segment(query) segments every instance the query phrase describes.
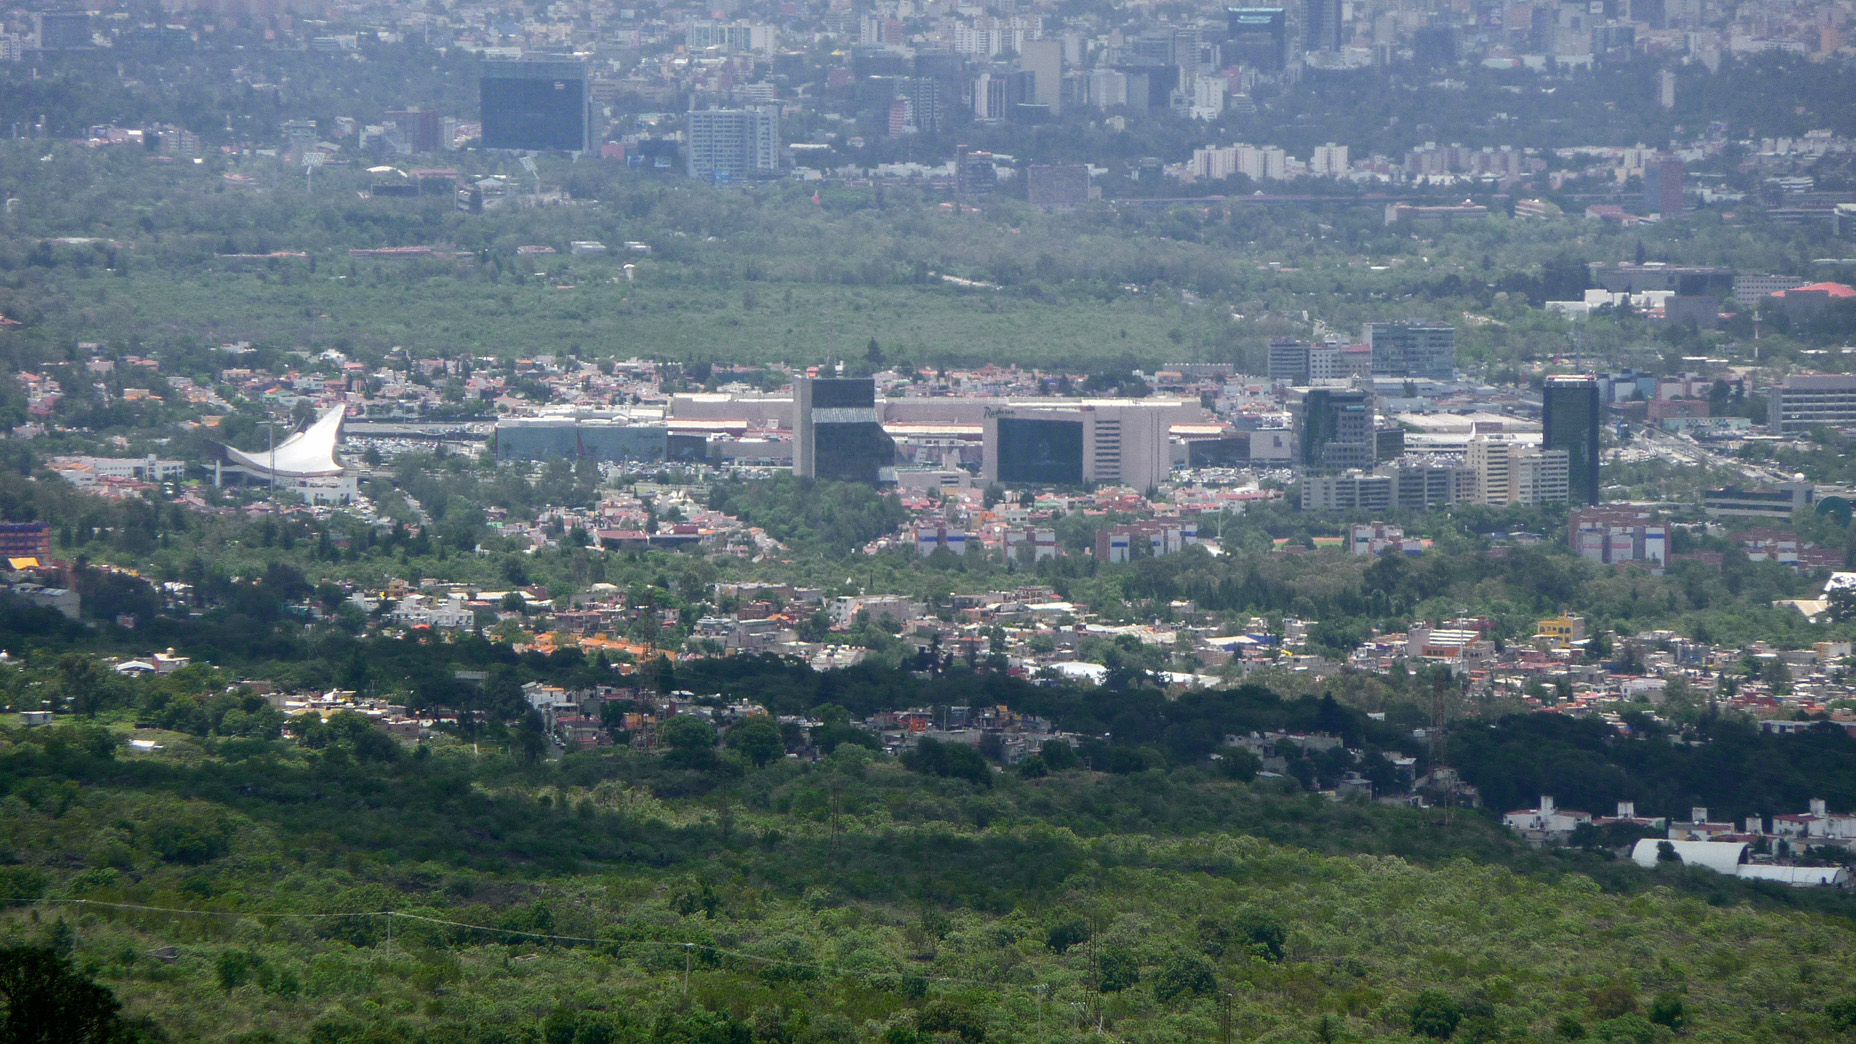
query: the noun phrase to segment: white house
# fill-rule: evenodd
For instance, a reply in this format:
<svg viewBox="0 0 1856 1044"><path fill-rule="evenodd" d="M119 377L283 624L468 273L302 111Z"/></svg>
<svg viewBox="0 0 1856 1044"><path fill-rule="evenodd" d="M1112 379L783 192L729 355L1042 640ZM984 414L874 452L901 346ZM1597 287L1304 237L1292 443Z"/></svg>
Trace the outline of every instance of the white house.
<svg viewBox="0 0 1856 1044"><path fill-rule="evenodd" d="M461 594L453 594L441 602L423 595L409 594L395 606L391 616L394 621L408 627L424 626L439 630L467 630L474 625L475 617Z"/></svg>
<svg viewBox="0 0 1856 1044"><path fill-rule="evenodd" d="M1590 812L1558 809L1552 796L1541 796L1538 809L1510 811L1503 816L1503 825L1526 836L1570 835L1578 825L1592 823L1593 817Z"/></svg>

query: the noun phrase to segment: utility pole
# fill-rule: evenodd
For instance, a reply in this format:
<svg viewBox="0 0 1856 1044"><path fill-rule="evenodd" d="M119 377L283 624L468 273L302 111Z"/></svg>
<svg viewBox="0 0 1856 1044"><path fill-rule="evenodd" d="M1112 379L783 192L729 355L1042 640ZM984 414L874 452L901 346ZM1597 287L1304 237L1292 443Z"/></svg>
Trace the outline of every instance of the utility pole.
<svg viewBox="0 0 1856 1044"><path fill-rule="evenodd" d="M693 949L693 944L685 943L685 971L683 985L683 992L686 998L688 996L691 965L691 956Z"/></svg>

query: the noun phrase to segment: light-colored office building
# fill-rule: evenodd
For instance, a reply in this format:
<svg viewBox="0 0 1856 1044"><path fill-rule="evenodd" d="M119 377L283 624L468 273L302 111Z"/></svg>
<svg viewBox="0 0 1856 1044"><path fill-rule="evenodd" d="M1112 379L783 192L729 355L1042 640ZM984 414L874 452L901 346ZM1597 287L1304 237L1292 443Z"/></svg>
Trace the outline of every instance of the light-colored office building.
<svg viewBox="0 0 1856 1044"><path fill-rule="evenodd" d="M1818 427L1837 429L1856 425L1856 375L1840 374L1793 374L1769 390L1769 431L1776 435L1806 435Z"/></svg>
<svg viewBox="0 0 1856 1044"><path fill-rule="evenodd" d="M1478 434L1470 440L1465 462L1476 477L1476 501L1489 505L1557 503L1567 501L1569 494L1569 455L1563 450L1544 450L1530 440L1503 434Z"/></svg>
<svg viewBox="0 0 1856 1044"><path fill-rule="evenodd" d="M1177 404L1166 400L1081 400L1074 403L1016 404L987 409L984 421L983 481L1011 485L1120 485L1146 490L1167 479L1170 469L1170 417Z"/></svg>

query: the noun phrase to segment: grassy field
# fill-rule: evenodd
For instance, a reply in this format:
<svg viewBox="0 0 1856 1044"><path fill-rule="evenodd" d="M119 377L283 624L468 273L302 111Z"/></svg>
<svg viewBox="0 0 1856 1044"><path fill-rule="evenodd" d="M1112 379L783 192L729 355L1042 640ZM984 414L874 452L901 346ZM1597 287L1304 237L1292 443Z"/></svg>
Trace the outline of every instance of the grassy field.
<svg viewBox="0 0 1856 1044"><path fill-rule="evenodd" d="M1219 331L1208 311L1144 294L1041 300L1010 293L922 284L865 287L735 281L724 286L678 281L653 283L650 268L632 285L614 285L607 266L584 266L562 283L541 280L495 285L438 275L413 280L393 263L361 262L352 278L343 272L285 280L241 272L175 274L143 268L122 279L94 279L75 288L65 322L78 336L116 341L201 338L289 345L306 349L405 346L422 354L465 352L506 356L568 352L715 361L811 363L829 357L862 358L874 337L888 359L927 364L1038 360L1072 366L1181 359L1206 352Z"/></svg>

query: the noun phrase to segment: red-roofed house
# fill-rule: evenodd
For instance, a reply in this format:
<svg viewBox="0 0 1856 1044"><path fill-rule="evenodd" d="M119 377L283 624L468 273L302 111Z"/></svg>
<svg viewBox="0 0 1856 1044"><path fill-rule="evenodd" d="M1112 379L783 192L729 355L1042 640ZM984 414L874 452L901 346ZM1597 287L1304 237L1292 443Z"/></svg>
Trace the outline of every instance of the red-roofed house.
<svg viewBox="0 0 1856 1044"><path fill-rule="evenodd" d="M1822 314L1837 302L1856 299L1856 288L1833 282L1822 282L1792 288L1769 295L1767 301L1789 319L1795 322L1814 318Z"/></svg>

